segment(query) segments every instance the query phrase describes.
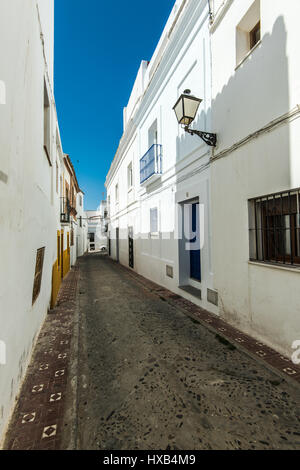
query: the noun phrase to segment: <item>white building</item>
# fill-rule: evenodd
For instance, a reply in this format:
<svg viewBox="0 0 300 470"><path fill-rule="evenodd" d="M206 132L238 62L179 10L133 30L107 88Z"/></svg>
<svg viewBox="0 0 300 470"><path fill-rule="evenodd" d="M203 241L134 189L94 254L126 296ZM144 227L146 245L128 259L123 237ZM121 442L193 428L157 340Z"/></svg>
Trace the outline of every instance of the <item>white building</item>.
<svg viewBox="0 0 300 470"><path fill-rule="evenodd" d="M273 347L283 354L291 356L293 342L300 339L300 292L299 288L300 258L300 180L299 161L300 71L297 48L300 36L297 20L300 12L300 1L260 0L219 0L209 1L179 0L175 4L151 61L142 63L128 104L124 111L124 132L106 180L110 218L109 231L109 251L112 257L146 277L185 297ZM217 147L209 147L196 136L184 132L178 124L172 108L178 98L188 88L193 95L203 100L191 128L217 133ZM199 222L183 208L199 201ZM193 229L196 240L200 239L200 250L191 248L186 244Z"/></svg>
<svg viewBox="0 0 300 470"><path fill-rule="evenodd" d="M108 245L107 234L107 202L103 200L96 211L85 211L88 228L87 233L87 238L88 248L89 252L96 252L103 251L107 250Z"/></svg>
<svg viewBox="0 0 300 470"><path fill-rule="evenodd" d="M0 150L0 244L2 248L0 271L0 442L3 435L42 324L49 308L55 301L61 280L68 270L70 263L70 225L61 226L61 198L63 197L66 171L64 154L62 148L53 92L54 0L1 0L0 5Z"/></svg>
<svg viewBox="0 0 300 470"><path fill-rule="evenodd" d="M217 313L217 306L208 303L206 291L213 288L212 259L211 255L210 172L209 163L212 149L197 136L188 135L178 124L173 107L183 92L189 89L194 96L203 99L194 125L196 129L211 131L211 64L209 28L209 10L207 0L177 0L150 63L142 61L127 107L124 111L124 132L106 180L110 218L109 235L110 252L112 257L146 277L193 301L198 304ZM188 242L193 240L192 231L196 231L195 235L197 242L191 251ZM200 254L200 232L205 242ZM178 236L185 226L186 238ZM199 212L202 220L201 229L199 222ZM197 210L201 204L201 211Z"/></svg>
<svg viewBox="0 0 300 470"><path fill-rule="evenodd" d="M296 0L285 2L278 0L239 0L222 2L215 1L215 18L211 28L211 36L213 64L212 83L213 94L212 111L213 126L218 135L218 144L211 167L212 175L214 287L218 290L220 315L243 330L257 337L286 355L291 356L293 342L300 339L300 245L299 241L300 231L299 191L300 183L300 70L298 48L300 33L298 22L300 15L300 2Z"/></svg>
<svg viewBox="0 0 300 470"><path fill-rule="evenodd" d="M88 250L87 241L88 226L84 209L84 193L80 190L77 196L77 211L76 234L76 259L81 256Z"/></svg>

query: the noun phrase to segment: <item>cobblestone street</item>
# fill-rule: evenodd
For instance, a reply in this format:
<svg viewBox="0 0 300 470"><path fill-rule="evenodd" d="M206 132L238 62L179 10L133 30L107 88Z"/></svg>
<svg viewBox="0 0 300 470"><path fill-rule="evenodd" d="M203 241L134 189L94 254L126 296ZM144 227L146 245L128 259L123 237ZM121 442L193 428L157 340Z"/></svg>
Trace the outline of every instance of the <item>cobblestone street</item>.
<svg viewBox="0 0 300 470"><path fill-rule="evenodd" d="M192 304L115 263L105 256L94 254L82 257L63 283L57 306L47 318L39 337L6 438L5 449L52 449L145 450L248 449L300 449L300 400L298 380L299 369L265 346L238 332ZM261 363L263 354L254 359L236 347L241 340L251 350L265 353L270 360L269 366L276 366L278 373L274 373ZM235 341L227 341L224 336L235 338L239 334Z"/></svg>
<svg viewBox="0 0 300 470"><path fill-rule="evenodd" d="M299 389L285 381L205 327L183 313L180 309L166 301L168 291L158 290L147 281L142 285L134 274L103 256L93 254L80 259L81 278L79 295L80 309L79 376L77 447L81 449L294 449L300 448L300 412Z"/></svg>

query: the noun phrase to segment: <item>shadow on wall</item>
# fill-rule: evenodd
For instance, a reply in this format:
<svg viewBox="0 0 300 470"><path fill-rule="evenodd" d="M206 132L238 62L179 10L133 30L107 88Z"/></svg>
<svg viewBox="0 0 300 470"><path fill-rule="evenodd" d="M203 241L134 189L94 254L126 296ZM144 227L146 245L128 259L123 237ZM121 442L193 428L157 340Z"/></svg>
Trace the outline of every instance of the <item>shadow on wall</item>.
<svg viewBox="0 0 300 470"><path fill-rule="evenodd" d="M276 130L255 139L235 151L231 151L212 164L213 242L214 267L216 283L223 308L221 313L230 321L236 325L250 323L260 334L269 336L274 333L274 341L282 342L270 324L268 328L259 319L260 325L256 324L258 292L251 284L248 268L249 252L249 242L248 199L278 192L291 187L290 135L289 126L285 124ZM228 82L217 95L212 104L212 118L218 137L218 146L215 153L225 150L291 110L294 105L290 103L289 86L288 58L286 53L287 33L283 17L279 16L275 22L271 34L265 34L257 47L242 64L238 66ZM266 295L272 295L273 285L270 281ZM214 235L222 228L222 238ZM261 297L261 302L265 303L265 298Z"/></svg>
<svg viewBox="0 0 300 470"><path fill-rule="evenodd" d="M192 154L195 152L199 152L199 157L204 155L208 153L209 148L205 142L201 138L195 134L193 136L189 134L182 130L181 135L176 137L176 163L177 163L187 156ZM210 132L214 132L209 128L207 123L211 122L211 108L206 112L202 111L199 113L197 115L191 126L191 129Z"/></svg>
<svg viewBox="0 0 300 470"><path fill-rule="evenodd" d="M234 74L212 102L212 118L218 137L218 146L215 153L226 148L267 124L290 110L288 70L288 59L286 53L287 34L283 18L279 17L276 21L271 34L264 34L261 43L235 71ZM284 167L287 162L288 151L282 160L276 162ZM285 143L289 145L289 136L287 132Z"/></svg>

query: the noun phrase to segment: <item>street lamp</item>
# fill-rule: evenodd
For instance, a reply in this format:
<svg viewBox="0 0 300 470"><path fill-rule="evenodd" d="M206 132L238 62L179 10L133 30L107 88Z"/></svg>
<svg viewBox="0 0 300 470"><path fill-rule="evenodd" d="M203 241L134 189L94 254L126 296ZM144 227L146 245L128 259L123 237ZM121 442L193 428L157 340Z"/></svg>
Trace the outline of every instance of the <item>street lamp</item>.
<svg viewBox="0 0 300 470"><path fill-rule="evenodd" d="M172 110L174 110L179 124L183 126L185 131L192 135L197 134L207 145L215 147L217 142L217 138L216 134L190 129L190 125L194 120L201 102L204 101L191 95L191 90L185 90L178 100Z"/></svg>

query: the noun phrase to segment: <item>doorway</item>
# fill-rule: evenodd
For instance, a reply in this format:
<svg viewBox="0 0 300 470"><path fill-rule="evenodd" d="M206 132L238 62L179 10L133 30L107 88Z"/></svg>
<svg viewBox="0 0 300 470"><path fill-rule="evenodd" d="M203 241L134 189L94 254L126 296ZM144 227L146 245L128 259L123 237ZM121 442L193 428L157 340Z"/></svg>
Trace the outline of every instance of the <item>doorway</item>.
<svg viewBox="0 0 300 470"><path fill-rule="evenodd" d="M116 228L116 261L119 262L119 228Z"/></svg>
<svg viewBox="0 0 300 470"><path fill-rule="evenodd" d="M178 250L179 272L179 288L185 288L190 287L199 290L198 298L200 294L200 282L202 281L201 252L200 248L201 228L200 224L203 223L201 219L199 198L195 198L178 204L178 219L180 236L178 238Z"/></svg>
<svg viewBox="0 0 300 470"><path fill-rule="evenodd" d="M200 230L199 203L192 203L191 212L191 222L190 220L191 228L191 233L195 235L190 241L191 245L190 254L190 278L195 280L201 282L201 265L200 242Z"/></svg>
<svg viewBox="0 0 300 470"><path fill-rule="evenodd" d="M129 254L129 267L133 269L134 267L134 248L133 231L133 227L129 227L128 230L128 236Z"/></svg>

